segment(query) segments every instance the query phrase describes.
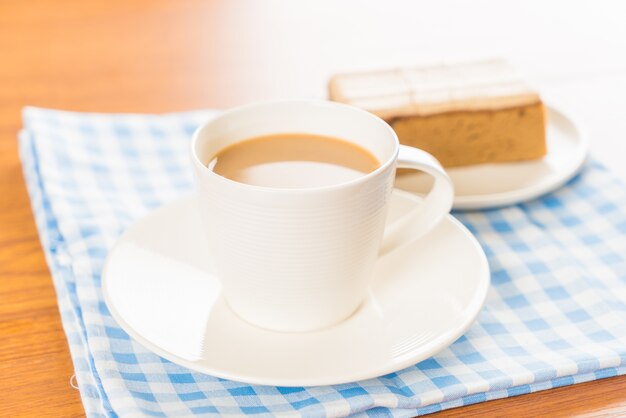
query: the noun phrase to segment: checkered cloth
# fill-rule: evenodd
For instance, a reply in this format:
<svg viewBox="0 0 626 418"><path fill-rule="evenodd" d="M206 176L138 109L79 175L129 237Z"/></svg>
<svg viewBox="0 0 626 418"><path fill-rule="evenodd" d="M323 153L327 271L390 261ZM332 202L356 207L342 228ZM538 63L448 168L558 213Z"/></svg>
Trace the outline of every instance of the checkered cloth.
<svg viewBox="0 0 626 418"><path fill-rule="evenodd" d="M24 111L25 128L20 136L21 158L39 232L52 275L84 405L89 416L122 416L269 415L344 416L350 414L378 416L410 416L622 374L626 372L626 187L597 163L588 163L581 174L560 190L537 200L503 209L455 214L479 239L489 259L493 280L486 305L469 332L439 354L409 368L375 379L327 387L290 388L248 385L193 372L153 354L131 339L112 318L104 304L100 287L100 276L106 253L126 227L153 209L193 190L188 159L189 138L197 125L212 115L211 111L161 115L86 114L29 108Z"/></svg>

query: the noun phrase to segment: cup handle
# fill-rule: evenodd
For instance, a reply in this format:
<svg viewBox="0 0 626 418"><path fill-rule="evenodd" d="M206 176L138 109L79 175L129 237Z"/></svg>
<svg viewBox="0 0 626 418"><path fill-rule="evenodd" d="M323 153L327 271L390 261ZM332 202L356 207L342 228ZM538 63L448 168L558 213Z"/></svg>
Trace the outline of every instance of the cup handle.
<svg viewBox="0 0 626 418"><path fill-rule="evenodd" d="M431 190L421 203L413 210L396 221L385 229L380 251L381 256L391 252L419 239L436 226L451 209L454 195L454 188L451 180L437 160L427 152L408 146L400 145L399 153L397 161L397 168L407 168L422 171L434 177L435 181Z"/></svg>

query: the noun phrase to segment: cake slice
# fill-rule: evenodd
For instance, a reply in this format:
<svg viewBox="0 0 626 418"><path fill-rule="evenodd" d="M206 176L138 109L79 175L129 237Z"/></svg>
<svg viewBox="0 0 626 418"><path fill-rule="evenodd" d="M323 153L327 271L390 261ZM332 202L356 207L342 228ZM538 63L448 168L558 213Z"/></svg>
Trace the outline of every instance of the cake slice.
<svg viewBox="0 0 626 418"><path fill-rule="evenodd" d="M331 78L329 85L330 99L363 108L379 116L388 122L396 132L401 143L422 149L434 155L446 167L496 162L506 162L536 159L546 155L545 128L545 110L539 95L531 89L508 63L499 59L479 62L337 75Z"/></svg>

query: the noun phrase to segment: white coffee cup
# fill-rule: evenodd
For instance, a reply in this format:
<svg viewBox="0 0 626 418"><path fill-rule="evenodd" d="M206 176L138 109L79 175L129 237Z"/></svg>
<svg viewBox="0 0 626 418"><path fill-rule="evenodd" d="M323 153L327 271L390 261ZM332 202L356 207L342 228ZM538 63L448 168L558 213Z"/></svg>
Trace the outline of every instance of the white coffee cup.
<svg viewBox="0 0 626 418"><path fill-rule="evenodd" d="M391 127L377 116L355 107L324 101L280 101L244 106L225 112L200 127L192 138L192 158L202 218L208 233L210 249L216 270L223 287L223 295L231 309L243 319L260 327L278 331L309 331L331 326L349 317L363 303L376 261L381 255L417 240L434 227L450 210L453 198L453 185L440 164L429 154L418 149L401 145ZM337 137L357 144L373 153L382 164L379 168L352 181L326 187L295 189L266 188L235 182L212 172L206 165L218 151L236 142L253 137L278 133L308 133ZM385 229L386 214L397 167L422 170L435 178L434 186L422 203L416 206L414 211Z"/></svg>

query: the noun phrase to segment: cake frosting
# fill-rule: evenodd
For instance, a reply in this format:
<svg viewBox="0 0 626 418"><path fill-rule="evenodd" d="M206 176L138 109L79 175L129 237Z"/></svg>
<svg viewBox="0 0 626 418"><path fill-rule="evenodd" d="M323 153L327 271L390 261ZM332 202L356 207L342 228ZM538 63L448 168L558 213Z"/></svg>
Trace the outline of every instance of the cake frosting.
<svg viewBox="0 0 626 418"><path fill-rule="evenodd" d="M330 81L329 87L331 99L361 107L387 120L398 117L419 115L424 116L447 112L481 110L494 110L529 105L541 102L539 95L533 91L513 67L503 60L496 59L470 63L446 64L415 68L398 68L389 70L336 75Z"/></svg>

